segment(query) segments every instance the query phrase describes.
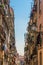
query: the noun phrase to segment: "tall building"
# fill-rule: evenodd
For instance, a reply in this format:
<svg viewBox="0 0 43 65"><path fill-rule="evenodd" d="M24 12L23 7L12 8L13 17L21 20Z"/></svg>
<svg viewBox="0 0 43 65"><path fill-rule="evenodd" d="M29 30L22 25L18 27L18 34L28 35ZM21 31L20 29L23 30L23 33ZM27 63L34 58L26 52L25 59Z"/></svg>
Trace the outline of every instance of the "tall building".
<svg viewBox="0 0 43 65"><path fill-rule="evenodd" d="M10 7L10 0L0 0L0 65L6 65L6 64L9 65L10 64L11 65L12 64L12 65L14 65L15 62L15 59L14 58L15 58L16 55L16 46L15 46L15 28L14 28L14 12L13 9ZM14 63L12 64L12 62ZM14 62L13 59L14 59ZM11 63L11 64L10 63Z"/></svg>
<svg viewBox="0 0 43 65"><path fill-rule="evenodd" d="M41 42L39 37L39 39L40 43L38 49L38 65L43 65L43 0L38 0L40 1L37 0L38 4L36 5L38 6L37 13L38 17L37 15L38 18L37 20L38 22L37 21L38 29L39 34L40 32ZM39 62L40 62L40 63L39 64Z"/></svg>
<svg viewBox="0 0 43 65"><path fill-rule="evenodd" d="M30 20L28 24L27 31L27 33L25 35L25 49L24 47L25 52L24 50L25 54L24 52L25 57L25 61L26 63L24 64L31 65L43 65L43 61L42 63L43 59L43 1L41 0L34 0L34 2L30 16ZM28 55L28 53L29 53L29 54Z"/></svg>

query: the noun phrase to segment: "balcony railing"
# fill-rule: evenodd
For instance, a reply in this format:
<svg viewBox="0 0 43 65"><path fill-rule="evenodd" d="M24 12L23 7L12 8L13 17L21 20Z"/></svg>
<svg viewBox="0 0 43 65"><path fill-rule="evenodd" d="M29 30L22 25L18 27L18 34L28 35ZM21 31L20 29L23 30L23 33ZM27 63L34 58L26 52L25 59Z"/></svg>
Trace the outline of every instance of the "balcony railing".
<svg viewBox="0 0 43 65"><path fill-rule="evenodd" d="M33 12L31 12L30 17L32 20L33 18Z"/></svg>
<svg viewBox="0 0 43 65"><path fill-rule="evenodd" d="M9 4L10 0L4 0L4 4L10 5Z"/></svg>
<svg viewBox="0 0 43 65"><path fill-rule="evenodd" d="M3 16L4 14L4 4L1 4L0 7L0 12Z"/></svg>
<svg viewBox="0 0 43 65"><path fill-rule="evenodd" d="M34 12L37 12L37 5L34 5L32 9L32 11L30 15L30 18L33 18L34 14Z"/></svg>
<svg viewBox="0 0 43 65"><path fill-rule="evenodd" d="M37 31L37 27L34 25L33 24L31 30L33 31Z"/></svg>
<svg viewBox="0 0 43 65"><path fill-rule="evenodd" d="M2 27L0 27L0 36L2 40L5 40L6 36L6 35Z"/></svg>
<svg viewBox="0 0 43 65"><path fill-rule="evenodd" d="M27 51L28 49L28 47L25 47L24 50Z"/></svg>
<svg viewBox="0 0 43 65"><path fill-rule="evenodd" d="M33 50L33 54L36 55L37 53L37 48L36 46Z"/></svg>
<svg viewBox="0 0 43 65"><path fill-rule="evenodd" d="M7 15L8 13L8 6L3 4L0 4L0 13L4 15Z"/></svg>
<svg viewBox="0 0 43 65"><path fill-rule="evenodd" d="M37 5L34 5L33 8L33 12L37 12Z"/></svg>

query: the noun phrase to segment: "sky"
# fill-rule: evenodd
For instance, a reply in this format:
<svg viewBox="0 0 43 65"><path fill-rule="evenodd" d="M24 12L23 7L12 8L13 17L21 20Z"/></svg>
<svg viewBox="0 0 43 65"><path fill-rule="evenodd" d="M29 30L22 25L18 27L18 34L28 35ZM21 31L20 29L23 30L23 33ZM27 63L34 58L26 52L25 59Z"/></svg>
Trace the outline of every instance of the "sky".
<svg viewBox="0 0 43 65"><path fill-rule="evenodd" d="M24 35L26 31L26 30L29 20L31 9L32 0L10 0L10 5L13 9L14 10L14 14L15 20L14 18L15 30L15 34L16 46L17 50L20 55L24 55L24 45L25 47Z"/></svg>

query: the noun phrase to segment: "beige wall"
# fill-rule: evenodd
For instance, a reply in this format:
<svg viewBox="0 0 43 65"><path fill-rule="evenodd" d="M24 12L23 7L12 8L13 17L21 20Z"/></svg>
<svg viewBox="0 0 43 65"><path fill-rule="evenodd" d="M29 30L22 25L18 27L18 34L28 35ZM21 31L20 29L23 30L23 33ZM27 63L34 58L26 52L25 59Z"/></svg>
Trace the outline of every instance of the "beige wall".
<svg viewBox="0 0 43 65"><path fill-rule="evenodd" d="M38 7L39 3L39 0L38 0L37 3L38 1L37 8L37 19L38 31L39 29L40 23L42 26L43 27L43 0L40 0L41 1L40 3L40 7L41 13L39 15L39 5ZM42 29L43 32L43 28Z"/></svg>
<svg viewBox="0 0 43 65"><path fill-rule="evenodd" d="M41 56L42 60L42 63L41 64L43 65L43 48L39 49L38 50L38 65L40 65L40 51L42 54L42 58Z"/></svg>
<svg viewBox="0 0 43 65"><path fill-rule="evenodd" d="M39 29L40 23L42 27L41 28L42 33L43 31L43 0L40 0L42 2L40 2L40 7L41 13L39 15L39 2L40 1L38 0L37 0L38 4L37 5L38 9L37 7L37 20L38 30L39 32ZM38 48L38 65L40 65L40 51L42 54L42 65L43 65L43 34L42 37L42 46L39 50Z"/></svg>

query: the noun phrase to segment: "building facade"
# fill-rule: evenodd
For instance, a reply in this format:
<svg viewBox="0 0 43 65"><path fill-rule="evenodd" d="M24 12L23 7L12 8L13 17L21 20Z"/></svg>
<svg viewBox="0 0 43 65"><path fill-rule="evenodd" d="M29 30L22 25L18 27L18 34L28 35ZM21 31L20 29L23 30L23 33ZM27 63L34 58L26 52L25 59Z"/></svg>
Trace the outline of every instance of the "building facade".
<svg viewBox="0 0 43 65"><path fill-rule="evenodd" d="M34 0L34 2L30 16L30 20L28 24L27 31L27 33L25 35L25 46L24 51L25 49L24 53L25 57L25 61L26 63L24 64L29 65L43 65L43 61L42 63L43 59L43 1L41 0ZM29 51L29 55L28 53Z"/></svg>
<svg viewBox="0 0 43 65"><path fill-rule="evenodd" d="M12 8L11 8L9 4L10 4L10 0L0 0L0 65L7 65L5 64L10 65L12 64L13 65L14 65L15 61L16 60L13 61L13 59L16 55L16 51L15 40L15 34L14 21L14 12ZM11 59L11 60L10 61L10 59ZM12 63L14 64L11 63L14 62Z"/></svg>

